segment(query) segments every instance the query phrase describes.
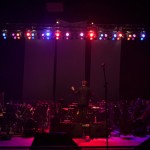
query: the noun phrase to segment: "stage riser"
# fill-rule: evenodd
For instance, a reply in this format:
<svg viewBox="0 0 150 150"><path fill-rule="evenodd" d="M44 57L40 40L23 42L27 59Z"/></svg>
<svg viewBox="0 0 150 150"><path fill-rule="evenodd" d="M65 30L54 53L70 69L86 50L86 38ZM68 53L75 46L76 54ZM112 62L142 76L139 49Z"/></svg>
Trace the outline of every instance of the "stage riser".
<svg viewBox="0 0 150 150"><path fill-rule="evenodd" d="M34 149L42 150L44 149L51 150L55 149L60 150L64 150L62 149L68 150L72 149L73 150L80 150L80 149L76 143L65 133L53 132L49 133L37 133L35 136L31 146L30 150L36 150Z"/></svg>
<svg viewBox="0 0 150 150"><path fill-rule="evenodd" d="M55 127L52 127L51 130L53 132L66 132L67 134L73 138L77 138L80 137L78 138L85 136L90 136L92 138L96 138L107 137L106 135L107 131L106 133L106 127L104 123L98 124L89 124L89 126L83 125L85 124L77 123L59 123L56 125L55 123Z"/></svg>

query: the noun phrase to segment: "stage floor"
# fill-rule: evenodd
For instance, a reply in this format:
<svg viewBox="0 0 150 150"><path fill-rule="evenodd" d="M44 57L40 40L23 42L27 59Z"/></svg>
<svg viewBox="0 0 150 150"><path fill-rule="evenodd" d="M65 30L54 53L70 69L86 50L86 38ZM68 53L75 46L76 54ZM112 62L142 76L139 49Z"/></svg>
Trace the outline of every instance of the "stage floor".
<svg viewBox="0 0 150 150"><path fill-rule="evenodd" d="M109 149L113 150L117 149L119 150L124 149L122 150L128 149L132 150L139 146L144 142L148 140L150 137L150 135L147 135L143 137L139 137L130 135L126 135L126 136L121 135L118 137L114 137L112 136L107 139L105 138L96 138L90 139L90 137L76 138L71 139L76 143L78 147L83 150L90 150L97 149L95 150L104 149ZM31 146L34 139L34 137L25 137L17 135L16 135L14 136L13 136L9 139L1 139L0 142L0 149L8 150L11 149L18 149L29 150Z"/></svg>

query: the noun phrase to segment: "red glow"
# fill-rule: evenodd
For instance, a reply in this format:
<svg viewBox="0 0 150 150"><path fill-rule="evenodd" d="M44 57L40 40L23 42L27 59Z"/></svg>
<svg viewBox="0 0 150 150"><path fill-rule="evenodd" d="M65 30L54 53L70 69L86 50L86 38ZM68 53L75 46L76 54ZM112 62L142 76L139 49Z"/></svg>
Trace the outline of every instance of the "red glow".
<svg viewBox="0 0 150 150"><path fill-rule="evenodd" d="M131 39L132 35L130 33L128 37L130 37Z"/></svg>
<svg viewBox="0 0 150 150"><path fill-rule="evenodd" d="M61 34L61 33L58 29L57 31L56 29L55 34L56 39L59 39Z"/></svg>
<svg viewBox="0 0 150 150"><path fill-rule="evenodd" d="M96 36L95 32L92 30L91 29L88 33L88 38L89 36L90 40L93 40Z"/></svg>
<svg viewBox="0 0 150 150"><path fill-rule="evenodd" d="M123 36L122 33L119 33L119 37L122 37Z"/></svg>
<svg viewBox="0 0 150 150"><path fill-rule="evenodd" d="M26 35L29 36L32 34L29 32L28 31Z"/></svg>
<svg viewBox="0 0 150 150"><path fill-rule="evenodd" d="M20 34L18 33L15 35L20 36Z"/></svg>

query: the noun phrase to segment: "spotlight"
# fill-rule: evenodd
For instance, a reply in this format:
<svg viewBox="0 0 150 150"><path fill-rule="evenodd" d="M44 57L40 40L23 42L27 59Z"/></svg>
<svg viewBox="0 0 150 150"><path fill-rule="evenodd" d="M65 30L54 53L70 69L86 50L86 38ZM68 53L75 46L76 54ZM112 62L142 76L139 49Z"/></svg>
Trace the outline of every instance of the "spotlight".
<svg viewBox="0 0 150 150"><path fill-rule="evenodd" d="M124 36L122 35L124 34L120 33L117 35L121 38Z"/></svg>
<svg viewBox="0 0 150 150"><path fill-rule="evenodd" d="M41 34L42 38L42 39L46 39L49 40L51 36L51 32L48 30L49 31L45 31Z"/></svg>
<svg viewBox="0 0 150 150"><path fill-rule="evenodd" d="M67 40L68 38L69 40L70 33L68 32L67 31L65 35Z"/></svg>
<svg viewBox="0 0 150 150"><path fill-rule="evenodd" d="M3 30L2 34L3 38L3 39L7 39L7 30Z"/></svg>
<svg viewBox="0 0 150 150"><path fill-rule="evenodd" d="M91 40L93 40L96 36L95 32L93 30L89 30L91 31L88 31L88 38Z"/></svg>
<svg viewBox="0 0 150 150"><path fill-rule="evenodd" d="M79 35L81 40L83 40L84 36L84 33L82 32L81 31Z"/></svg>
<svg viewBox="0 0 150 150"><path fill-rule="evenodd" d="M31 31L29 29L26 33L26 37L27 39L31 39Z"/></svg>
<svg viewBox="0 0 150 150"><path fill-rule="evenodd" d="M61 34L60 30L56 30L55 33L55 37L57 40L60 39Z"/></svg>
<svg viewBox="0 0 150 150"><path fill-rule="evenodd" d="M144 40L146 36L145 30L144 32L143 30L140 34L140 40Z"/></svg>
<svg viewBox="0 0 150 150"><path fill-rule="evenodd" d="M11 35L13 38L14 39L20 39L21 37L21 31L17 31L16 33L16 31L11 34Z"/></svg>
<svg viewBox="0 0 150 150"><path fill-rule="evenodd" d="M99 36L99 40L103 40L104 35L102 31L100 31Z"/></svg>
<svg viewBox="0 0 150 150"><path fill-rule="evenodd" d="M49 40L51 35L51 32L50 31L46 31L46 39Z"/></svg>
<svg viewBox="0 0 150 150"><path fill-rule="evenodd" d="M115 31L113 32L111 38L112 36L112 40L116 40L118 35L117 36L117 31Z"/></svg>

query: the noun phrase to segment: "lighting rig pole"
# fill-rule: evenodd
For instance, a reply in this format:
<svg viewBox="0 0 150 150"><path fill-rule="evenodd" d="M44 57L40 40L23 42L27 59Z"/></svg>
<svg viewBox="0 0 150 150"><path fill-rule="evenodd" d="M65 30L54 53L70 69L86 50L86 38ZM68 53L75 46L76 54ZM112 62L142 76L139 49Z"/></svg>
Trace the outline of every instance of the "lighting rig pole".
<svg viewBox="0 0 150 150"><path fill-rule="evenodd" d="M108 129L108 106L107 93L108 89L107 88L107 83L106 76L105 67L105 63L102 63L101 66L103 70L104 76L104 82L105 96L105 103L106 117L106 146L108 150L108 132L109 134Z"/></svg>
<svg viewBox="0 0 150 150"><path fill-rule="evenodd" d="M54 118L56 114L56 75L57 61L57 39L55 39L55 44L54 57L54 63L53 76L53 94L54 108Z"/></svg>

